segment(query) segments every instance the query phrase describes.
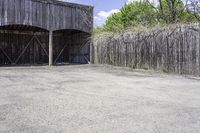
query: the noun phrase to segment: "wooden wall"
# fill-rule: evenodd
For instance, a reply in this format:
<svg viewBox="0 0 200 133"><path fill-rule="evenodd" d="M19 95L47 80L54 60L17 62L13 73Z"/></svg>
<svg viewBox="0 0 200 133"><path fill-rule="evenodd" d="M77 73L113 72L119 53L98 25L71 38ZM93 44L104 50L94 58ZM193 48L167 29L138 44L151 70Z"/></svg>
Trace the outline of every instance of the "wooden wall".
<svg viewBox="0 0 200 133"><path fill-rule="evenodd" d="M54 63L88 63L89 59L89 45L85 41L92 31L93 27L93 7L54 0L0 0L0 65L21 64L43 64L48 63L49 50L49 46L48 41L49 35L48 31L53 31L53 57Z"/></svg>
<svg viewBox="0 0 200 133"><path fill-rule="evenodd" d="M64 2L60 2L55 0L49 0L48 2L43 0L0 0L0 26L9 25L27 25L39 27L48 30L52 30L52 31L64 29L70 29L79 30L85 32L92 32L93 24L93 7L89 6L85 6L77 4L73 4Z"/></svg>
<svg viewBox="0 0 200 133"><path fill-rule="evenodd" d="M200 76L200 28L198 24L193 24L189 25L178 25L165 28L160 28L139 32L127 31L123 33L115 34L110 33L98 36L94 38L92 61L97 64L108 64L118 66L124 66L134 68L151 69L160 70L166 72L173 72L181 74L191 74Z"/></svg>

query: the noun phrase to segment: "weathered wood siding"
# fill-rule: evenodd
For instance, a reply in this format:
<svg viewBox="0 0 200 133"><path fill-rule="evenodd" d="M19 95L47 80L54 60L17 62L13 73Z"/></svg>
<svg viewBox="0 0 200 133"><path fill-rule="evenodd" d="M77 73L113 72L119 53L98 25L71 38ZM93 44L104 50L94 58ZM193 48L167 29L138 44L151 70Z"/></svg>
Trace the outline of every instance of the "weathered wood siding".
<svg viewBox="0 0 200 133"><path fill-rule="evenodd" d="M39 27L48 30L52 30L52 31L64 29L71 29L78 30L86 32L91 32L93 27L93 7L89 6L84 6L82 5L63 2L55 1L57 0L52 0L48 2L46 2L43 0L0 0L0 26L9 25L29 25Z"/></svg>
<svg viewBox="0 0 200 133"><path fill-rule="evenodd" d="M85 41L91 34L93 27L93 7L54 0L0 0L0 65L4 65L31 64L43 64L48 63L48 58L53 56L53 63L88 63L90 54L88 45ZM49 31L53 32L53 52L49 52Z"/></svg>
<svg viewBox="0 0 200 133"><path fill-rule="evenodd" d="M193 24L191 25L173 26L166 28L154 29L146 31L140 32L135 32L129 31L119 34L112 34L97 36L94 39L93 54L92 59L94 63L101 64L109 64L117 66L123 66L135 68L152 69L161 70L167 72L173 72L183 74L187 74L200 75L200 28L198 24Z"/></svg>

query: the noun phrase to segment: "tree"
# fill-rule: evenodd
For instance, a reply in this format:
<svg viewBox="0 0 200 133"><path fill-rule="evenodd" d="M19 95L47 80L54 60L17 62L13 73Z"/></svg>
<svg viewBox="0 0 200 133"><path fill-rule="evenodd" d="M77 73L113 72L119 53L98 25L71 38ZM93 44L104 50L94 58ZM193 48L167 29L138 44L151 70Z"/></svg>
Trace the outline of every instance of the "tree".
<svg viewBox="0 0 200 133"><path fill-rule="evenodd" d="M126 28L130 26L145 25L150 25L156 22L155 16L155 12L151 5L146 2L132 2L134 3L127 4L121 9L119 13L116 13L111 16L107 19L105 26L104 24L104 29L109 30L119 30L123 28Z"/></svg>
<svg viewBox="0 0 200 133"><path fill-rule="evenodd" d="M120 11L119 13L115 13L110 17L108 17L107 21L106 19L106 24L104 26L104 30L107 31L118 31L124 28L124 25L122 17L122 13Z"/></svg>
<svg viewBox="0 0 200 133"><path fill-rule="evenodd" d="M163 21L168 24L169 23L186 22L192 22L197 21L197 20L194 15L193 15L191 11L187 10L187 3L185 4L180 0L159 0L159 6L157 7L158 9L158 17L161 22Z"/></svg>
<svg viewBox="0 0 200 133"><path fill-rule="evenodd" d="M187 1L190 1L188 0L187 0L185 5L182 1L183 0L159 0L159 3L157 7L152 4L147 0L140 0L142 1L137 1L127 4L126 3L122 9L121 9L119 13L116 13L109 17L108 18L104 26L103 27L104 30L109 31L117 31L125 28L132 27L144 26L147 27L152 26L157 24L161 24L180 23L195 22L200 21L200 15L199 17L200 11L200 1L198 0L189 0L194 2L190 2L190 6L188 6ZM197 2L195 3L194 1L198 1L198 4Z"/></svg>
<svg viewBox="0 0 200 133"><path fill-rule="evenodd" d="M155 18L156 18L154 9L153 9L149 3L141 1L139 2L135 1L137 2L129 3L131 4L127 4L121 9L122 17L122 22L124 23L124 27L126 27L132 25L132 26L140 24L145 25L149 25L155 22Z"/></svg>
<svg viewBox="0 0 200 133"><path fill-rule="evenodd" d="M188 12L192 12L192 13L199 22L200 22L200 15L199 17L200 13L200 1L198 0L187 0L186 3L187 4L186 8Z"/></svg>

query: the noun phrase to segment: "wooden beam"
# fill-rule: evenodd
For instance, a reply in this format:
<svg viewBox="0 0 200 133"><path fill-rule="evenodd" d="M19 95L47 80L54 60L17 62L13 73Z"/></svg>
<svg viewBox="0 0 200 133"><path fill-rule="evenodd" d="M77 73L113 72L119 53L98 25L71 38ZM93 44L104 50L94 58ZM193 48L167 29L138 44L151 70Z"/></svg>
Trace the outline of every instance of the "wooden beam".
<svg viewBox="0 0 200 133"><path fill-rule="evenodd" d="M68 45L65 45L60 52L56 58L54 62L55 64L59 58L64 51L67 46Z"/></svg>
<svg viewBox="0 0 200 133"><path fill-rule="evenodd" d="M89 54L90 58L89 64L90 62L90 64L94 64L94 50L93 41L91 39L90 44L90 56Z"/></svg>
<svg viewBox="0 0 200 133"><path fill-rule="evenodd" d="M33 36L30 40L26 46L22 51L16 60L15 60L14 64L17 64L19 60L24 53L27 49L31 43L34 39L35 36Z"/></svg>
<svg viewBox="0 0 200 133"><path fill-rule="evenodd" d="M52 66L53 64L53 32L51 31L49 31L49 66Z"/></svg>
<svg viewBox="0 0 200 133"><path fill-rule="evenodd" d="M9 34L24 35L29 35L34 36L32 35L44 36L48 36L49 35L48 32L41 32L43 31L39 32L41 31L36 32L32 31L22 31L21 29L17 30L1 30L0 28L0 34ZM62 34L61 33L58 33L54 34L54 36L62 36Z"/></svg>
<svg viewBox="0 0 200 133"><path fill-rule="evenodd" d="M40 41L36 35L35 34L35 39L36 39L38 43L41 47L47 56L49 57L48 53L41 42Z"/></svg>
<svg viewBox="0 0 200 133"><path fill-rule="evenodd" d="M12 65L14 63L8 55L0 45L0 49L10 62Z"/></svg>

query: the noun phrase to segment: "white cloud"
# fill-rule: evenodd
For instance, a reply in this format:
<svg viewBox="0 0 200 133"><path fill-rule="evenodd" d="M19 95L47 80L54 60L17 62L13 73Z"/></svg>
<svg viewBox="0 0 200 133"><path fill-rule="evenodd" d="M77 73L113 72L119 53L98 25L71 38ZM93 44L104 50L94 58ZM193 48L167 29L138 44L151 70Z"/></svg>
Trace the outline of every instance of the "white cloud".
<svg viewBox="0 0 200 133"><path fill-rule="evenodd" d="M96 16L94 16L94 22L95 26L102 26L105 22L108 17L115 13L117 13L121 10L117 9L113 9L109 11L100 11L99 14L98 12Z"/></svg>
<svg viewBox="0 0 200 133"><path fill-rule="evenodd" d="M131 3L132 2L136 0L127 0L127 3Z"/></svg>

